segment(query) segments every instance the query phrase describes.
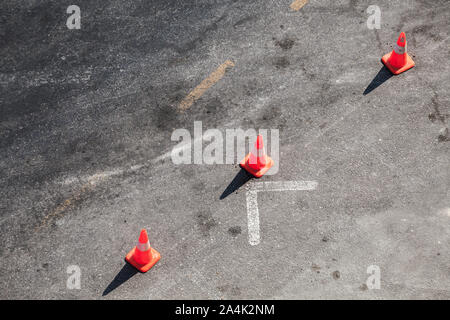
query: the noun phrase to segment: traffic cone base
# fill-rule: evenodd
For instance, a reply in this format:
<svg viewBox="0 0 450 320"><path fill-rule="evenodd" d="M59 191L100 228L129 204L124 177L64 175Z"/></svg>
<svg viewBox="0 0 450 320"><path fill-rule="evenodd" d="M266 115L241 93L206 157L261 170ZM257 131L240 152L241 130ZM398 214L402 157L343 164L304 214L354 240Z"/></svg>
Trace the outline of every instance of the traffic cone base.
<svg viewBox="0 0 450 320"><path fill-rule="evenodd" d="M149 270L159 261L161 257L159 252L152 248L150 249L152 254L152 258L148 264L143 265L139 263L134 259L136 247L135 247L126 255L125 260L133 266L138 270L143 273L147 272Z"/></svg>
<svg viewBox="0 0 450 320"><path fill-rule="evenodd" d="M257 178L261 177L272 167L274 163L272 159L268 156L267 155L266 165L262 168L259 170L257 170L253 168L248 165L248 160L250 156L250 152L240 163L240 167L244 169L251 174Z"/></svg>
<svg viewBox="0 0 450 320"><path fill-rule="evenodd" d="M388 62L392 52L383 56L381 60L382 60L383 64L395 75L397 75L406 71L414 67L415 65L415 63L409 55L408 53L407 56L407 60L406 64L402 67L400 68L396 68L393 66Z"/></svg>

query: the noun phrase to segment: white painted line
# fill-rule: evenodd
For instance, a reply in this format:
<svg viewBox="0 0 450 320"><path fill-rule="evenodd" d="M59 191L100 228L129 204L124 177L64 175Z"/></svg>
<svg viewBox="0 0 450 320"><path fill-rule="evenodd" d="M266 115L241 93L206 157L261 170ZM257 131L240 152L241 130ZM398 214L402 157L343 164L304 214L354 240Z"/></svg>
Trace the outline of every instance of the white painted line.
<svg viewBox="0 0 450 320"><path fill-rule="evenodd" d="M315 181L279 181L275 182L260 182L252 184L252 190L255 191L299 191L312 190L316 189L318 183Z"/></svg>
<svg viewBox="0 0 450 320"><path fill-rule="evenodd" d="M253 246L260 244L260 229L259 212L257 200L257 196L258 192L278 191L302 191L315 190L319 184L315 181L280 181L276 182L260 182L252 184L246 193L248 228L249 244Z"/></svg>
<svg viewBox="0 0 450 320"><path fill-rule="evenodd" d="M247 191L246 194L247 207L248 229L249 243L253 246L258 245L260 241L260 229L259 214L257 200L257 191Z"/></svg>
<svg viewBox="0 0 450 320"><path fill-rule="evenodd" d="M68 185L72 184L76 182L85 183L94 183L116 176L122 175L128 173L134 173L151 164L155 164L166 159L171 157L173 153L179 153L188 149L192 148L192 143L189 142L178 147L174 148L170 151L163 154L155 158L140 164L133 165L127 168L125 167L113 169L114 170L100 172L93 175L86 176L80 177L68 177L57 183L64 185ZM203 141L203 136L193 141L194 146L198 142Z"/></svg>

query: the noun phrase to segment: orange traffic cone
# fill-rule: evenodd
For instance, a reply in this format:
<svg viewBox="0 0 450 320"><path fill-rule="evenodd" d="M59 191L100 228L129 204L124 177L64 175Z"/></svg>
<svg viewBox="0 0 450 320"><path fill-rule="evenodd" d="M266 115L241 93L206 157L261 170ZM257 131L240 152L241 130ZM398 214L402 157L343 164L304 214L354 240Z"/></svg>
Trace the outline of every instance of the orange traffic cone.
<svg viewBox="0 0 450 320"><path fill-rule="evenodd" d="M258 135L257 140L253 149L245 158L241 161L240 166L255 177L259 178L265 174L273 165L273 161L270 157L266 155L263 143L262 135Z"/></svg>
<svg viewBox="0 0 450 320"><path fill-rule="evenodd" d="M407 52L407 44L405 32L401 32L397 42L392 52L387 54L382 57L382 61L385 65L393 74L397 75L405 71L406 71L415 66L414 62Z"/></svg>
<svg viewBox="0 0 450 320"><path fill-rule="evenodd" d="M131 250L125 257L126 261L132 265L141 272L146 272L156 264L160 259L160 253L155 250L156 249L151 248L148 238L147 231L144 229L142 229L140 235L138 245Z"/></svg>

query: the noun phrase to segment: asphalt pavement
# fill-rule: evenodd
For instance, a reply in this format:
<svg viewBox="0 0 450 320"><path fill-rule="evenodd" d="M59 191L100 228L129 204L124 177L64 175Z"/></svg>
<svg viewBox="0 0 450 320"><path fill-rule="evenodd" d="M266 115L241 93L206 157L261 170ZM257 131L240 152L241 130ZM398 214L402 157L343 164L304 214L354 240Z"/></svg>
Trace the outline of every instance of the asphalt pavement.
<svg viewBox="0 0 450 320"><path fill-rule="evenodd" d="M450 2L445 0L310 1L297 11L289 7L294 0L92 1L7 0L0 3L0 242L0 299L446 299L450 299L450 138L448 134L450 107ZM257 129L280 130L278 173L255 180L242 173L236 164L173 164L170 151L178 144L170 138L175 130L185 128L193 134L195 121L201 121L204 129ZM127 252L136 244L140 229L147 228L152 246L161 253L161 260L147 274L140 274L123 261ZM289 190L257 192L259 243L252 243L248 195L263 182L282 183L312 181L318 185L312 190ZM406 32L409 53L417 65L402 75L391 76L379 59L392 50L400 31ZM68 30L66 8L73 3L81 9L81 29ZM180 108L187 95L212 74L212 83L181 112ZM368 6L377 4L381 10L381 29L367 28ZM80 289L67 287L70 265L80 269ZM380 288L368 286L369 270L379 270ZM232 62L219 77L215 71L227 61Z"/></svg>

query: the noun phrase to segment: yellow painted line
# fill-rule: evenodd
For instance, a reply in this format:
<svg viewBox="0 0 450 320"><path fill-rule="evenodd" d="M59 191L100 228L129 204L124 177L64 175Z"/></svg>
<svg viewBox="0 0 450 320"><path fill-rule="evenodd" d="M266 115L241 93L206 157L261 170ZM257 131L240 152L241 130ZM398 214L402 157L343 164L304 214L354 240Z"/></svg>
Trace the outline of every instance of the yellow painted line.
<svg viewBox="0 0 450 320"><path fill-rule="evenodd" d="M294 11L298 11L299 10L305 5L308 3L308 0L295 0L290 6Z"/></svg>
<svg viewBox="0 0 450 320"><path fill-rule="evenodd" d="M182 100L178 108L178 110L182 112L190 108L194 102L200 98L205 92L222 78L225 74L227 69L236 66L231 60L227 60L221 65L194 89Z"/></svg>

